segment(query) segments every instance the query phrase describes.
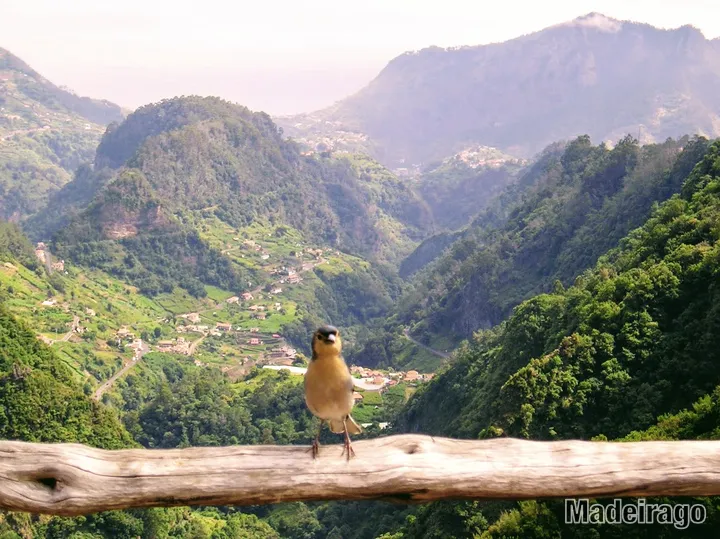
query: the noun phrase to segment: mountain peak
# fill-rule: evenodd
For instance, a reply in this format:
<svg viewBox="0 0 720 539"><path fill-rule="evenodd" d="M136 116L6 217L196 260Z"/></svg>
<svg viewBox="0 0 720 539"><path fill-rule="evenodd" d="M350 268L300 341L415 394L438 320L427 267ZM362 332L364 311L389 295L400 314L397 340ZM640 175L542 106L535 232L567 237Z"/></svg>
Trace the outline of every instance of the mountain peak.
<svg viewBox="0 0 720 539"><path fill-rule="evenodd" d="M623 22L600 13L596 12L592 12L585 15L580 16L562 25L569 26L579 26L597 29L604 32L613 33L619 32L623 26Z"/></svg>

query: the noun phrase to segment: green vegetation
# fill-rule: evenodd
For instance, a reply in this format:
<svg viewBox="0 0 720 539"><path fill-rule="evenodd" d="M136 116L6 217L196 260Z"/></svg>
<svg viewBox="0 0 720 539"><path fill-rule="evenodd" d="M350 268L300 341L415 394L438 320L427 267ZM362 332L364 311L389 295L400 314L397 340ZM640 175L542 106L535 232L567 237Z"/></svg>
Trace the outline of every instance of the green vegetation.
<svg viewBox="0 0 720 539"><path fill-rule="evenodd" d="M540 295L519 305L508 320L492 330L481 331L457 352L454 365L418 391L399 418L398 429L468 438L510 436L549 440L566 438L643 440L717 438L718 360L718 273L720 269L720 141L712 145L684 183L682 191L654 209L649 219L582 275L566 290L558 285L554 293ZM498 515L497 508L464 504L423 507L402 532L401 538L421 537L416 521L436 522L447 536L465 537L483 533L482 537L561 537L612 536L609 529L571 529L562 523L562 509L557 503L531 502L513 504ZM624 537L674 537L672 526L619 528L616 533ZM695 536L708 536L720 520L716 498L697 500L708 508L708 522L693 529Z"/></svg>
<svg viewBox="0 0 720 539"><path fill-rule="evenodd" d="M36 442L75 441L103 448L121 448L132 444L131 439L124 430L115 413L89 400L78 386L74 374L61 363L49 348L38 340L33 332L23 323L15 319L1 303L0 305L0 438Z"/></svg>
<svg viewBox="0 0 720 539"><path fill-rule="evenodd" d="M629 136L610 150L603 144L594 147L587 137L580 137L568 145L560 155L551 153L540 168L535 167L528 172L533 177L520 179L520 189L514 188L518 197L511 207L507 221L496 226L485 226L489 216L480 215L473 226L438 259L417 275L414 289L399 302L397 322L411 327L413 335L429 344L435 335L450 338L455 342L468 337L479 328L489 328L499 323L522 301L536 294L551 291L556 281L568 286L578 273L594 264L598 257L631 230L643 222L655 204L678 192L683 181L705 152L709 142L702 138L670 140L662 144L640 146Z"/></svg>
<svg viewBox="0 0 720 539"><path fill-rule="evenodd" d="M367 427L359 439L395 432L420 432L472 439L506 436L543 440L577 438L598 440L719 439L720 397L720 280L720 143L692 137L641 146L630 136L611 147L592 144L587 136L549 146L530 166L490 148L473 149L427 167L419 178L402 180L365 154L301 152L266 115L214 98L176 98L143 107L120 124L112 106L58 91L15 58L0 49L0 106L0 215L16 217L35 240L49 241L44 265L18 226L0 222L0 438L55 442L70 441L101 447L171 448L241 444L309 444L317 424L305 406L301 376L259 367L271 358L290 363L289 344L301 350L292 364L305 365L310 333L323 322L341 327L347 361L368 366L398 366L440 372L430 384L400 383L379 391L362 391L353 416ZM575 537L671 537L672 528L570 528L563 523L560 502L525 501L516 503L447 502L411 507L371 503L296 503L244 508L210 507L116 511L72 519L0 512L0 537L147 538L193 537L207 539L254 538ZM705 498L709 519L693 536L709 536L720 523L718 499ZM139 336L152 351L133 362L132 341ZM125 365L123 373L101 397L93 391ZM112 120L89 167L100 125ZM320 442L335 445L341 438L325 430ZM370 150L371 141L347 143Z"/></svg>
<svg viewBox="0 0 720 539"><path fill-rule="evenodd" d="M301 154L297 145L282 138L281 132L266 115L214 98L189 97L172 99L138 109L118 126L111 126L98 148L95 168L127 166L143 173L166 209L176 215L198 212L205 217L216 216L232 227L246 227L258 219L290 225L318 243L327 244L366 256L393 259L412 249L412 240L420 238L427 216L423 204L402 182L366 158L307 157Z"/></svg>

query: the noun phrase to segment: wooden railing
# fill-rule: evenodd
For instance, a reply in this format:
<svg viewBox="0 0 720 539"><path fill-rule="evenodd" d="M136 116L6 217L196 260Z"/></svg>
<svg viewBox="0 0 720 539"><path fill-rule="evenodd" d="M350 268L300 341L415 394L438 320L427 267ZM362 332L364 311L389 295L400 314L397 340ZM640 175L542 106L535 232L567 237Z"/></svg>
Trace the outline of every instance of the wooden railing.
<svg viewBox="0 0 720 539"><path fill-rule="evenodd" d="M340 445L322 446L318 458L313 460L307 446L243 446L192 448L167 450L101 450L77 444L46 444L0 441L0 509L60 515L87 514L106 510L158 506L197 505L245 505L297 501L377 499L413 503L445 499L517 499L565 497L694 496L720 495L720 441L641 442L625 443L573 441L539 442L504 438L479 441L458 440L417 435L398 435L353 443L356 456L347 462Z"/></svg>

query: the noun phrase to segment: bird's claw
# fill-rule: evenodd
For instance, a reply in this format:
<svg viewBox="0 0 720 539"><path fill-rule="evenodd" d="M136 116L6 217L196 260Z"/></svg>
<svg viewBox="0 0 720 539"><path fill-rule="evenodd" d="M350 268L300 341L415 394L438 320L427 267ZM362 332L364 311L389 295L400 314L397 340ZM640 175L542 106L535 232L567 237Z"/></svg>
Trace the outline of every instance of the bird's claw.
<svg viewBox="0 0 720 539"><path fill-rule="evenodd" d="M317 439L313 441L311 448L307 451L311 452L313 460L314 459L316 459L319 454L319 445L320 445Z"/></svg>
<svg viewBox="0 0 720 539"><path fill-rule="evenodd" d="M346 455L347 455L347 460L349 461L351 457L355 457L355 453L352 447L351 442L349 438L350 437L346 434L344 446L341 456Z"/></svg>

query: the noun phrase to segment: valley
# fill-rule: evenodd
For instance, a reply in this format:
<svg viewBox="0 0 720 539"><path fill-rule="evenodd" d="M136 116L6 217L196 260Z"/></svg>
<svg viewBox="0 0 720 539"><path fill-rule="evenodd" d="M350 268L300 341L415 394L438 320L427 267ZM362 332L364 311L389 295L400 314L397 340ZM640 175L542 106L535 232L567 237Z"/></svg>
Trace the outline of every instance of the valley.
<svg viewBox="0 0 720 539"><path fill-rule="evenodd" d="M409 432L476 440L506 437L546 441L576 439L597 441L720 439L720 130L720 102L711 90L720 68L719 44L690 26L668 30L591 14L504 43L451 49L434 47L398 56L361 91L317 112L277 118L218 97L180 94L127 111L107 101L80 97L51 83L10 52L0 48L0 439L81 443L108 449L310 444L318 423L305 404L303 379L312 354L310 336L323 323L338 326L352 378L353 417L364 429L354 440ZM418 505L320 501L241 507L171 507L112 511L76 518L0 512L0 539L144 539L334 539L679 537L668 524L642 528L567 525L559 500L449 501ZM714 537L720 518L718 497L692 498L705 506L709 520L693 529L692 537ZM341 437L324 429L321 444L340 443Z"/></svg>

